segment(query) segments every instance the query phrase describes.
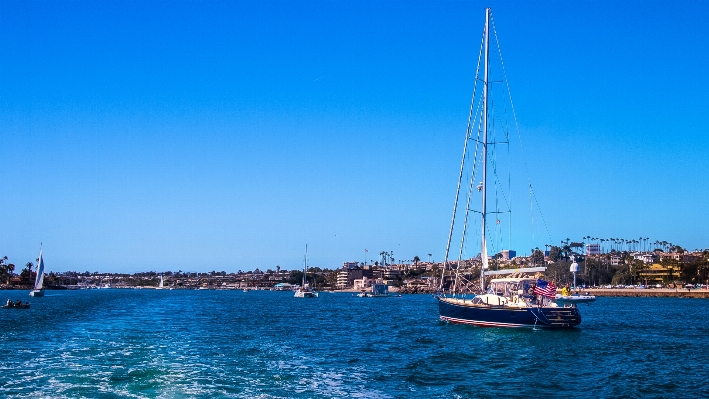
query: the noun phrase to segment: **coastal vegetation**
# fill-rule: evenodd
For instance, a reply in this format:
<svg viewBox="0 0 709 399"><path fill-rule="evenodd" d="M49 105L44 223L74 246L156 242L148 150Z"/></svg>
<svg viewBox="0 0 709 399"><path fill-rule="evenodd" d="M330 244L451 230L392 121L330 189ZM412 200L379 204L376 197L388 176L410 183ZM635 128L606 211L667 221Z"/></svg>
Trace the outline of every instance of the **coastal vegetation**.
<svg viewBox="0 0 709 399"><path fill-rule="evenodd" d="M573 277L569 270L572 263L576 261L579 267L577 275L577 284L590 286L613 285L659 284L664 285L679 283L694 284L709 284L709 250L697 250L690 252L679 246L670 244L650 250L643 248L636 250L625 250L609 246L607 251L603 251L599 248L598 253L579 253L580 246L573 246L573 242L559 247L552 245L546 260L547 269L546 274L550 279L563 283L571 282ZM635 240L635 244L640 244L641 240Z"/></svg>
<svg viewBox="0 0 709 399"><path fill-rule="evenodd" d="M491 256L491 270L514 269L533 266L546 266L545 278L555 282L558 286L573 282L574 277L570 270L571 263L579 264L575 283L583 286L660 285L709 284L709 250L695 250L690 252L678 245L658 241L651 243L643 238L637 240L597 239L589 237L577 243L567 239L559 245L547 245L544 252L539 247L531 249L529 256L514 256L507 260L502 252ZM225 271L198 272L172 271L150 271L131 274L68 271L64 272L51 272L45 276L45 285L50 289L93 287L157 287L162 276L165 286L180 288L270 288L278 284L297 286L302 282L302 270L286 270L276 265L273 269L229 272ZM355 278L382 279L391 286L414 292L433 292L440 286L443 263L430 261L421 261L420 256L412 256L410 260L396 260L391 252L382 252L380 260L369 265L358 262L344 262L343 267L324 268L314 267L309 269L306 278L307 282L318 289L335 289L352 288ZM17 273L18 267L4 256L0 260L0 287L8 289L29 289L35 278L34 263L30 261ZM446 270L453 269L469 277L472 282L480 272L481 261L479 256L459 262L449 261ZM444 277L443 286L452 278L447 273Z"/></svg>

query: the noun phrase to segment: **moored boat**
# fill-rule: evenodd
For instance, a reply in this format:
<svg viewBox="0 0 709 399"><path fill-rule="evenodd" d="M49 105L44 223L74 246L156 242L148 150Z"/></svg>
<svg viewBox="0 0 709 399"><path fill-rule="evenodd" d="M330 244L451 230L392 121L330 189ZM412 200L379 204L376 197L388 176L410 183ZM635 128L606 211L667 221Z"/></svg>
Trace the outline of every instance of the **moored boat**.
<svg viewBox="0 0 709 399"><path fill-rule="evenodd" d="M307 274L307 243L306 246L304 261L304 266L301 286L296 289L294 295L295 298L313 298L318 297L318 293L312 290L308 283L306 278Z"/></svg>
<svg viewBox="0 0 709 399"><path fill-rule="evenodd" d="M485 27L481 49L481 59L484 53L483 76L481 80L476 75L476 81L482 81L482 109L479 117L473 114L473 109L480 109L471 105L470 113L453 212L453 217L444 258L444 268L440 283L441 290L445 279L446 267L455 266L455 277L453 288L448 296L437 295L440 321L491 327L527 327L566 328L573 327L581 323L581 316L576 304L592 302L596 297L584 296L565 296L558 299L553 283L542 280L539 275L547 269L540 267L490 271L487 249L487 179L488 145L498 144L494 140L488 143L488 122L489 48L491 13L489 7L486 11ZM461 245L461 254L456 265L450 265L448 259L464 168L466 162L468 142L475 140L481 149L481 181L477 188L481 195L482 204L479 212L481 220L480 279L479 285L461 275L460 271L463 267L462 253L465 242L465 234L475 178L475 165L470 180ZM470 299L465 295L476 290L478 294ZM479 135L477 140L470 134L477 130ZM486 276L497 276L489 281L486 285ZM472 97L475 105L475 90ZM496 225L500 225L500 220L496 219Z"/></svg>
<svg viewBox="0 0 709 399"><path fill-rule="evenodd" d="M581 323L581 316L577 307L572 304L560 304L555 301L555 289L551 283L547 283L547 288L538 288L547 282L529 277L514 277L491 279L489 288L486 293L477 295L470 299L463 297L438 297L439 312L441 320L453 323L468 324L487 327L531 327L564 328L572 327ZM532 270L520 270L530 272L538 272L540 268L532 268ZM519 273L520 269L513 271Z"/></svg>
<svg viewBox="0 0 709 399"><path fill-rule="evenodd" d="M373 283L369 290L363 290L356 296L361 297L388 297L389 295L388 285L380 283Z"/></svg>

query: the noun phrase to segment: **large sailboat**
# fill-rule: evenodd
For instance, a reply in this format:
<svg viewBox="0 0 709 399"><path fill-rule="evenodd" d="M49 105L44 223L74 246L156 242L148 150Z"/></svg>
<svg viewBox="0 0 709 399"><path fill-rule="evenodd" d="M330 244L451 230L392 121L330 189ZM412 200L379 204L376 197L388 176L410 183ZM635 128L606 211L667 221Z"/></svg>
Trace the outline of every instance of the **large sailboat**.
<svg viewBox="0 0 709 399"><path fill-rule="evenodd" d="M500 213L487 211L487 180L488 146L496 143L488 142L489 70L489 56L491 20L491 10L487 8L485 26L480 56L483 60L483 78L475 77L482 82L482 109L478 120L474 110L480 110L471 105L470 114L453 213L444 262L444 269L441 278L441 290L445 280L451 287L448 294L437 296L440 317L441 321L492 327L525 327L568 328L578 325L581 321L581 316L576 303L581 302L573 298L557 298L554 284L543 280L539 277L546 267L527 267L515 269L490 270L486 232L488 228L486 220L489 213ZM448 258L466 157L467 145L472 139L481 147L481 183L476 186L482 197L480 214L482 225L480 259L481 266L479 285L464 276L465 263L462 259L466 228L475 178L475 166L470 180L461 247L458 262L448 262ZM478 126L478 140L471 136L473 131L472 126ZM472 292L477 294L471 298L465 295ZM587 297L582 302L591 302L591 298ZM486 285L486 276L492 279ZM475 104L475 94L474 90L472 99ZM478 66L477 76L480 70L480 60ZM446 281L446 270L450 273Z"/></svg>
<svg viewBox="0 0 709 399"><path fill-rule="evenodd" d="M44 281L44 265L42 251L40 248L40 252L37 267L37 272L34 287L32 291L30 292L30 296L36 297L40 297L44 296L43 279Z"/></svg>
<svg viewBox="0 0 709 399"><path fill-rule="evenodd" d="M306 248L304 260L304 267L301 286L297 288L294 294L294 297L299 298L311 298L318 297L318 293L312 290L307 282L306 276L307 274L307 243Z"/></svg>

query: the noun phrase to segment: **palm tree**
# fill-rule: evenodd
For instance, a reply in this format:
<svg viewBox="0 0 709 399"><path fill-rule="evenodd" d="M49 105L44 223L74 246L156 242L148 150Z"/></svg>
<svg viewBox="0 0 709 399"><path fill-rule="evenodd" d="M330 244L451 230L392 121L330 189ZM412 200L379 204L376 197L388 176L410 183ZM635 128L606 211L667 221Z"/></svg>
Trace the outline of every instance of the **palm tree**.
<svg viewBox="0 0 709 399"><path fill-rule="evenodd" d="M34 266L33 262L27 262L24 269L23 269L22 273L23 275L26 271L28 284L31 284L31 271L33 266Z"/></svg>
<svg viewBox="0 0 709 399"><path fill-rule="evenodd" d="M12 275L15 268L15 265L11 263L7 264L4 262L6 262L8 258L7 256L3 256L0 260L0 276L6 276L7 280L6 282L9 286L9 282L11 275Z"/></svg>

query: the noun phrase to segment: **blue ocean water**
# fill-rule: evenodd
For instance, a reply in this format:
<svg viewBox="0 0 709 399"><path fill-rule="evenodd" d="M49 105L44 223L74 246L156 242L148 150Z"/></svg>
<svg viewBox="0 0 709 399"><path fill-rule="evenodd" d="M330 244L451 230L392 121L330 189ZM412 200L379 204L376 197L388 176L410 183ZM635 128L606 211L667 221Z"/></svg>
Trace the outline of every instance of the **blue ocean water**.
<svg viewBox="0 0 709 399"><path fill-rule="evenodd" d="M400 298L359 298L343 293L322 293L315 299L294 298L290 292L179 290L110 290L48 291L43 298L30 298L27 291L0 291L0 301L7 298L29 300L30 310L0 309L0 397L19 398L450 398L535 397L541 393L553 397L709 397L707 382L709 359L709 300L661 298L601 298L595 303L581 308L583 322L579 328L563 331L485 328L439 323L437 305L430 295L406 295Z"/></svg>

